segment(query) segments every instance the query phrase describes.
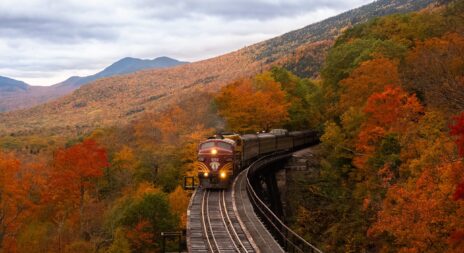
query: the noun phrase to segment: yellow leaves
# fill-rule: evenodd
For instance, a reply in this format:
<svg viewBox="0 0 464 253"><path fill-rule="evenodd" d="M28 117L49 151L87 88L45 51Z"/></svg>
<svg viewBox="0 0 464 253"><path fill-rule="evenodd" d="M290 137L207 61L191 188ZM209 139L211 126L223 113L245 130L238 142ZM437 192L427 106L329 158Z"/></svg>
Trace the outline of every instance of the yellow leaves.
<svg viewBox="0 0 464 253"><path fill-rule="evenodd" d="M151 194L160 193L161 191L161 190L155 187L152 183L147 182L143 182L139 184L138 187L134 193L133 196L137 198L143 198L143 196L147 194Z"/></svg>
<svg viewBox="0 0 464 253"><path fill-rule="evenodd" d="M186 227L187 217L187 208L189 203L190 197L189 199L189 194L183 190L179 185L169 196L169 201L171 209L179 218L180 216L180 222L181 228L185 228Z"/></svg>
<svg viewBox="0 0 464 253"><path fill-rule="evenodd" d="M121 150L117 152L116 153L112 161L113 166L116 166L122 169L133 172L140 162L141 161L137 160L132 149L131 148L127 146L123 146Z"/></svg>
<svg viewBox="0 0 464 253"><path fill-rule="evenodd" d="M344 142L345 137L343 133L342 134L342 129L334 122L327 122L324 129L324 133L320 138L324 145L326 145L331 148L336 148L339 144Z"/></svg>

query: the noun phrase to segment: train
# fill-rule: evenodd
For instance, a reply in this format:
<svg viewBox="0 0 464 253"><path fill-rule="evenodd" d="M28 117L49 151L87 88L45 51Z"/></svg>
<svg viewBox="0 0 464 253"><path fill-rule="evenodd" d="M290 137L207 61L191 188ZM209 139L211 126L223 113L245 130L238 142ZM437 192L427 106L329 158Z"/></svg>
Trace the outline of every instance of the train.
<svg viewBox="0 0 464 253"><path fill-rule="evenodd" d="M204 189L227 189L235 177L245 168L258 158L278 152L288 152L295 150L317 143L320 139L317 131L310 130L289 132L285 129L274 129L267 133L248 134L242 135L231 133L221 133L207 139L199 144L196 165L198 172L199 186Z"/></svg>

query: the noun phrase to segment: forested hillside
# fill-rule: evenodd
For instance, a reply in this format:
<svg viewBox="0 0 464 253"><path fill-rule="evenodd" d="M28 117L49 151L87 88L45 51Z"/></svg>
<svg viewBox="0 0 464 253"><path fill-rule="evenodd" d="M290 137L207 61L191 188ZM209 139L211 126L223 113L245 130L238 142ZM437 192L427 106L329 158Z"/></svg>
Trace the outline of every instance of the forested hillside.
<svg viewBox="0 0 464 253"><path fill-rule="evenodd" d="M304 76L317 76L328 49L340 32L354 24L367 21L367 19L381 15L418 10L436 2L432 0L381 0L329 19L263 42L242 49L225 55L183 66L162 70L149 70L130 75L101 79L78 90L68 96L30 109L0 114L0 133L13 133L17 135L28 135L32 133L68 133L77 134L101 126L109 126L115 123L126 123L138 117L144 113L162 109L167 105L174 104L196 90L201 90L212 92L219 90L224 85L237 79L252 76L275 65L283 66Z"/></svg>
<svg viewBox="0 0 464 253"><path fill-rule="evenodd" d="M93 75L80 77L81 76L73 76L60 83L49 86L32 86L25 83L0 76L0 113L15 110L29 108L69 94L83 85L90 83L98 79L119 75L127 74L146 69L165 68L179 65L187 63L166 57L159 57L152 60L145 60L127 57L116 62L99 72Z"/></svg>
<svg viewBox="0 0 464 253"><path fill-rule="evenodd" d="M323 69L320 89L323 130L322 142L323 158L318 179L307 183L301 193L305 198L294 220L294 227L310 241L315 242L327 252L460 252L464 250L463 230L464 226L462 186L464 179L464 167L462 163L463 136L464 44L464 1L457 1L446 8L429 9L418 13L395 15L376 19L348 30L338 40L330 51Z"/></svg>

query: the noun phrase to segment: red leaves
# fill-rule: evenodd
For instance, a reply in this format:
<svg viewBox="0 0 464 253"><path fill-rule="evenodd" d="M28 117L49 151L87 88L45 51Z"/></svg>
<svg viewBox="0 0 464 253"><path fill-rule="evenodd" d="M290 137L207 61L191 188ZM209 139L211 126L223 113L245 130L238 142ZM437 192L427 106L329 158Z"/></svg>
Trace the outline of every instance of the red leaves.
<svg viewBox="0 0 464 253"><path fill-rule="evenodd" d="M450 125L450 133L451 135L456 136L456 143L458 147L459 153L459 155L464 157L464 112L463 112L459 115L454 117L454 124Z"/></svg>
<svg viewBox="0 0 464 253"><path fill-rule="evenodd" d="M89 188L93 187L95 178L101 177L103 173L102 169L109 166L106 150L102 148L93 140L87 140L68 148L58 150L55 154L53 166L48 185L48 191L44 197L45 201L52 204L55 212L55 219L62 223L65 219L72 218L78 221L78 207L81 211L85 202L84 195Z"/></svg>
<svg viewBox="0 0 464 253"><path fill-rule="evenodd" d="M55 159L55 167L59 169L68 170L72 170L72 172L76 173L81 177L85 178L98 177L103 175L101 168L109 166L107 155L105 149L99 147L99 146L95 141L91 140L85 140L83 143L77 144L69 148L60 150L56 152Z"/></svg>
<svg viewBox="0 0 464 253"><path fill-rule="evenodd" d="M454 117L454 124L450 125L450 133L452 136L456 136L456 140L455 141L457 145L460 157L464 157L464 112L463 112L459 115ZM457 185L456 189L453 195L453 199L457 201L457 200L464 199L464 182L462 182L458 185Z"/></svg>
<svg viewBox="0 0 464 253"><path fill-rule="evenodd" d="M410 95L401 88L397 87L389 86L383 92L371 94L364 108L367 118L363 124L358 135L358 139L356 143L356 150L366 156L354 157L354 164L358 167L364 167L366 162L377 147L382 138L389 133L405 133L415 127L424 110L422 106L417 99L415 95Z"/></svg>
<svg viewBox="0 0 464 253"><path fill-rule="evenodd" d="M457 186L455 191L453 195L453 199L457 201L457 200L464 199L464 182L461 183Z"/></svg>
<svg viewBox="0 0 464 253"><path fill-rule="evenodd" d="M5 252L14 252L16 241L15 236L27 218L31 216L36 205L32 199L32 196L37 193L37 184L40 180L40 175L37 174L34 168L37 165L31 164L27 166L22 165L16 157L12 154L7 154L0 152L0 245L2 245Z"/></svg>
<svg viewBox="0 0 464 253"><path fill-rule="evenodd" d="M420 115L423 111L423 109L415 95L408 95L402 88L389 86L381 93L375 93L369 97L364 111L369 115L369 123L388 128L392 128L396 130L401 130L409 124L407 123L412 123L417 122Z"/></svg>
<svg viewBox="0 0 464 253"><path fill-rule="evenodd" d="M134 229L128 231L127 233L127 237L131 242L133 246L137 249L143 248L145 244L146 245L150 245L154 243L153 238L154 237L152 232L151 231L151 224L149 221L145 220L141 220L134 228Z"/></svg>

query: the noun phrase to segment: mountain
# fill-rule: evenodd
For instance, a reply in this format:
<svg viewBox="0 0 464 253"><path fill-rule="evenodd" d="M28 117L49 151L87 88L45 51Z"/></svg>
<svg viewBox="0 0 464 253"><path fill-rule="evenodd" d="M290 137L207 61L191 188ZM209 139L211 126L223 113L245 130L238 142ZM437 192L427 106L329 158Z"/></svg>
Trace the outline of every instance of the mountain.
<svg viewBox="0 0 464 253"><path fill-rule="evenodd" d="M21 81L20 81L6 77L0 76L0 92L22 92L26 91L29 87L29 85Z"/></svg>
<svg viewBox="0 0 464 253"><path fill-rule="evenodd" d="M354 25L376 17L396 13L402 13L420 10L436 2L432 0L379 0L372 3L331 18L285 34L281 36L258 43L224 55L201 61L165 69L150 69L131 74L100 79L90 84L84 86L69 95L39 106L30 109L0 114L0 133L8 133L16 135L26 135L35 133L50 134L57 134L68 133L79 134L98 127L124 123L135 119L144 112L160 110L170 105L175 104L199 90L210 92L216 91L225 85L237 79L251 76L276 65L283 65L293 71L302 73L308 76L316 76L321 68L327 51L333 44L337 36L344 30Z"/></svg>
<svg viewBox="0 0 464 253"><path fill-rule="evenodd" d="M28 108L65 95L70 93L80 87L101 78L132 73L138 71L149 69L166 68L188 63L165 57L159 57L152 60L149 60L126 57L112 64L100 72L93 75L82 77L74 76L60 83L50 86L30 86L22 82L0 76L0 112L22 109Z"/></svg>
<svg viewBox="0 0 464 253"><path fill-rule="evenodd" d="M167 57L159 57L152 60L140 59L136 58L126 57L112 64L100 72L93 75L82 77L75 76L71 77L63 82L55 85L55 87L79 87L83 85L91 82L101 78L130 73L146 69L155 68L162 68L171 67L188 63L180 61Z"/></svg>

